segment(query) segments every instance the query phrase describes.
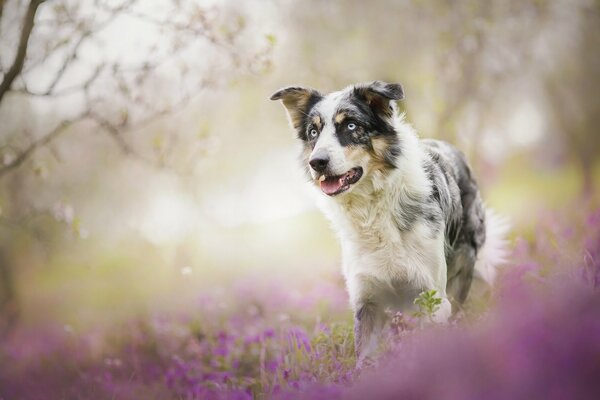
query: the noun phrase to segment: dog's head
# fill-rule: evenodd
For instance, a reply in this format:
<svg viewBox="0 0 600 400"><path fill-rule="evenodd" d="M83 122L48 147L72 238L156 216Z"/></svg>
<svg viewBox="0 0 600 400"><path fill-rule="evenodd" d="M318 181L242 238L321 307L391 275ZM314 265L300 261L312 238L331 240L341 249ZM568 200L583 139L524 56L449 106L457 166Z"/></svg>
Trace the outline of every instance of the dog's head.
<svg viewBox="0 0 600 400"><path fill-rule="evenodd" d="M401 85L375 81L370 83L351 86L343 90L324 95L314 89L299 87L286 87L273 94L270 100L281 100L287 111L290 122L304 145L303 160L308 174L314 183L327 195L334 196L349 191L365 177L377 171L384 172L396 167L396 159L400 153L400 139L394 127L394 122L397 112L395 101L403 99L403 90Z"/></svg>

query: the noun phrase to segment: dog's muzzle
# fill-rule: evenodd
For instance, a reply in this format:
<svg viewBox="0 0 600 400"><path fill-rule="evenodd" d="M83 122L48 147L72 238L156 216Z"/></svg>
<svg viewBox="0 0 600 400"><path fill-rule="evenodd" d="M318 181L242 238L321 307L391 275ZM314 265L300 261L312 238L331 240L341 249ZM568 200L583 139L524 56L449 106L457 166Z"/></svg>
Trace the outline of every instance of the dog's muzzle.
<svg viewBox="0 0 600 400"><path fill-rule="evenodd" d="M362 167L355 167L350 170L344 174L335 176L322 175L319 180L321 190L326 194L330 196L334 196L346 191L354 184L358 182L361 178L363 174L363 170Z"/></svg>

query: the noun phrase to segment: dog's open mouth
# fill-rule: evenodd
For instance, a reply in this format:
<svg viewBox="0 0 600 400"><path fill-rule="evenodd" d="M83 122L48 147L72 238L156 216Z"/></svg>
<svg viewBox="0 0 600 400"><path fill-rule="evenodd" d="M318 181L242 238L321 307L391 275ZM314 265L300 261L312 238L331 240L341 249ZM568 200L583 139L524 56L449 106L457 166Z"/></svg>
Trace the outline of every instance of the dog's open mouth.
<svg viewBox="0 0 600 400"><path fill-rule="evenodd" d="M349 189L351 185L359 181L363 174L363 170L361 167L357 167L350 170L343 175L333 176L328 176L324 175L319 179L320 183L321 190L327 195L332 196L339 194Z"/></svg>

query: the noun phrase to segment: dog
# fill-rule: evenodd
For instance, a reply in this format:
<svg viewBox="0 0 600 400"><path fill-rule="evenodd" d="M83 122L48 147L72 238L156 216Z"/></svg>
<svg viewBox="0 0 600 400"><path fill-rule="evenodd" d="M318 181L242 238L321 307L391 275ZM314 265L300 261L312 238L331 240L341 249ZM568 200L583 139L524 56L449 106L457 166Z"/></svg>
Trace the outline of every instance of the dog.
<svg viewBox="0 0 600 400"><path fill-rule="evenodd" d="M420 139L398 110L396 102L405 98L401 84L374 81L369 83L352 85L342 90L325 95L312 88L293 86L280 89L271 96L271 100L281 100L287 112L289 121L302 144L302 162L308 178L320 192L319 205L339 235L343 258L343 274L354 314L355 347L359 366L373 354L386 321L386 309L404 312L415 311L414 299L425 290L434 290L442 301L432 318L436 322L447 321L458 307L465 302L475 278L491 283L504 255L504 235L506 228L502 220L484 207L478 187L464 154L446 142L430 139Z"/></svg>

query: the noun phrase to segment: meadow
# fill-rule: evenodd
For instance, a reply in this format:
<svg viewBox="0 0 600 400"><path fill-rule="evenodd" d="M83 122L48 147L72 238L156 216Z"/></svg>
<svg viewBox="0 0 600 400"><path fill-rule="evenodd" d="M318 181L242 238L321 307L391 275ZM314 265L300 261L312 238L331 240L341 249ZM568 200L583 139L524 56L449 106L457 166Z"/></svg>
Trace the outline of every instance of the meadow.
<svg viewBox="0 0 600 400"><path fill-rule="evenodd" d="M0 0L0 400L129 399L600 399L600 78L600 2L587 0L503 0L499 1L345 0ZM421 311L411 315L391 314L378 355L368 367L355 368L353 318L341 273L341 246L318 207L299 160L300 143L288 123L283 106L268 99L279 88L298 84L327 93L374 79L403 85L405 97L395 105L421 137L448 141L465 153L486 204L511 222L506 259L493 288L477 292L447 325L435 325L429 320L436 307L436 293L424 293L416 299Z"/></svg>
<svg viewBox="0 0 600 400"><path fill-rule="evenodd" d="M544 212L536 225L513 235L511 254L492 292L484 299L475 300L448 325L427 324L427 315L392 315L386 330L385 346L374 366L355 370L352 318L339 275L305 280L302 285L291 286L263 276L248 276L232 281L230 285L199 294L193 302L176 314L151 315L84 333L67 326L51 329L23 331L0 345L0 396L5 399L36 399L57 398L80 399L360 399L368 397L382 399L459 399L502 398L592 399L600 392L600 292L600 209L580 207L578 213Z"/></svg>

